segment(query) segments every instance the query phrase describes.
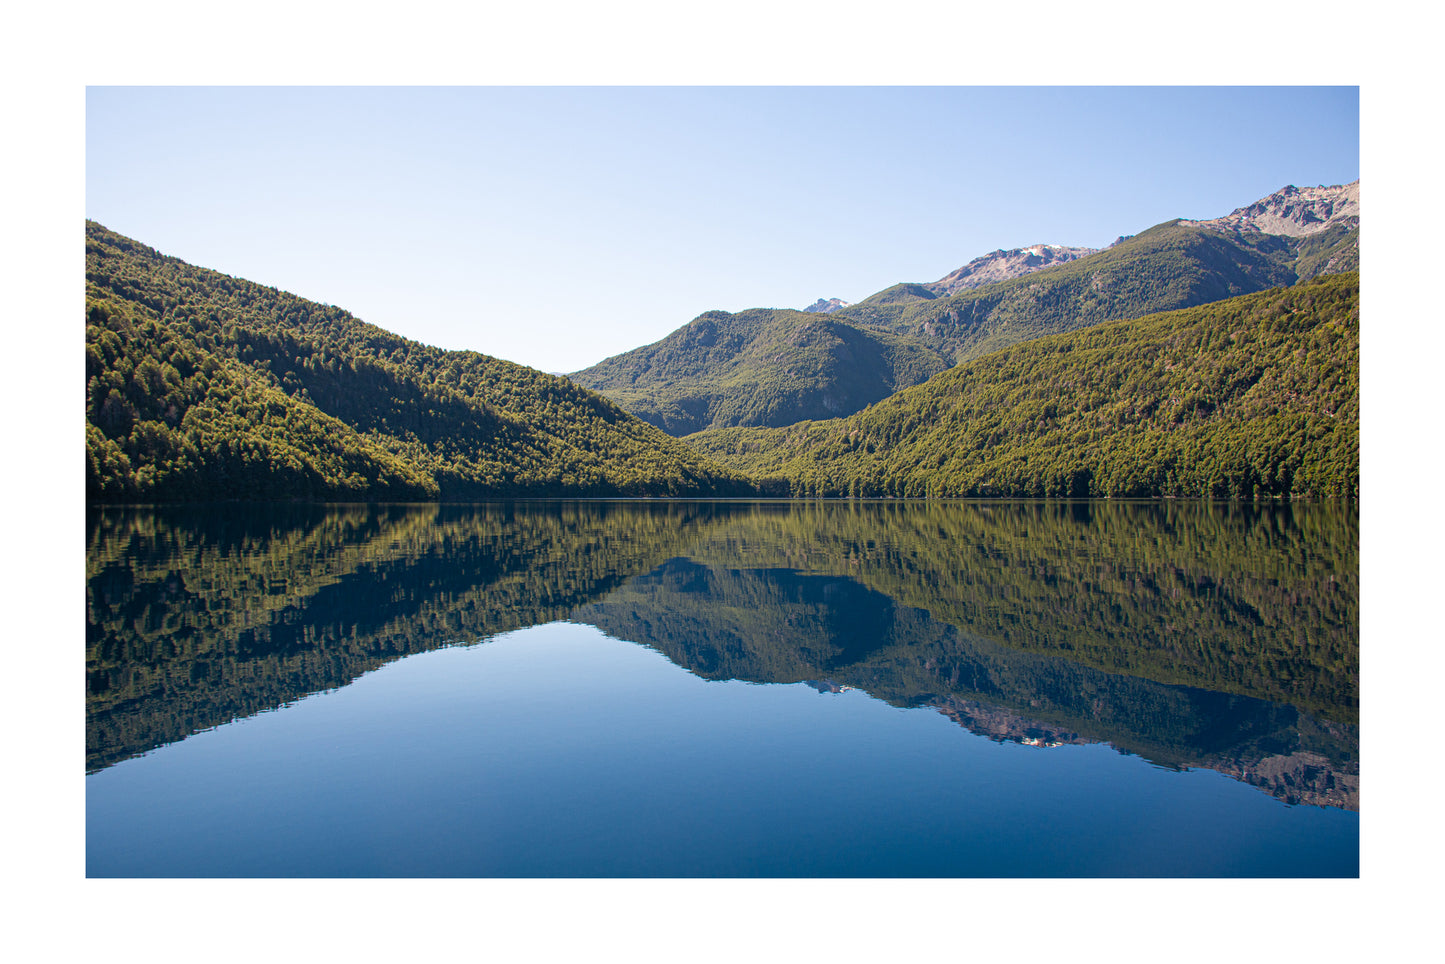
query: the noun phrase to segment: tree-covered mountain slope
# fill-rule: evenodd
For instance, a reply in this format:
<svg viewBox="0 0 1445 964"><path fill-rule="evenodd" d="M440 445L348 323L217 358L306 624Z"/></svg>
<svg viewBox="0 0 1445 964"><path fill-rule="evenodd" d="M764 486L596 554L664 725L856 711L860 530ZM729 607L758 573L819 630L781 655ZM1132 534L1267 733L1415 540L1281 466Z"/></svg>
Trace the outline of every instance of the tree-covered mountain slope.
<svg viewBox="0 0 1445 964"><path fill-rule="evenodd" d="M778 429L742 428L712 430L687 438L698 450L793 495L945 497L988 495L1034 496L1359 497L1359 275L1349 272L1188 309L1041 338L966 362L853 416Z"/></svg>
<svg viewBox="0 0 1445 964"><path fill-rule="evenodd" d="M754 309L738 313L709 311L658 342L613 357L571 377L575 382L605 395L630 412L674 435L685 435L710 427L742 425L782 426L802 420L852 413L902 388L919 383L949 366L945 358L916 340L838 320L838 314L776 309Z"/></svg>
<svg viewBox="0 0 1445 964"><path fill-rule="evenodd" d="M619 355L572 376L577 383L601 392L629 411L673 434L732 426L772 426L847 415L942 368L1034 338L1106 322L1199 305L1335 272L1358 270L1359 221L1358 184L1330 188L1287 189L1214 221L1171 221L1118 241L1102 251L1041 245L982 256L934 283L901 283L827 313L828 326L809 327L795 312L760 308L735 314L710 311L657 343Z"/></svg>
<svg viewBox="0 0 1445 964"><path fill-rule="evenodd" d="M838 311L841 318L913 337L958 362L1041 335L1073 330L1094 324L1207 303L1238 295L1359 268L1359 181L1346 185L1300 189L1292 185L1223 217L1207 221L1174 220L1118 241L1102 251L1041 246L985 256L931 284L899 284ZM998 278L993 284L969 283L986 278Z"/></svg>
<svg viewBox="0 0 1445 964"><path fill-rule="evenodd" d="M528 495L717 495L749 492L748 482L570 381L474 352L444 351L391 334L338 309L192 265L86 222L87 498L96 502L240 499L429 500Z"/></svg>
<svg viewBox="0 0 1445 964"><path fill-rule="evenodd" d="M922 285L899 286L838 312L838 317L908 337L928 346L956 363L1034 338L1178 308L1190 307L1297 281L1290 241L1273 235L1234 235L1170 222L1121 241L1104 251L1022 276L943 297ZM905 289L917 289L911 298L904 295Z"/></svg>

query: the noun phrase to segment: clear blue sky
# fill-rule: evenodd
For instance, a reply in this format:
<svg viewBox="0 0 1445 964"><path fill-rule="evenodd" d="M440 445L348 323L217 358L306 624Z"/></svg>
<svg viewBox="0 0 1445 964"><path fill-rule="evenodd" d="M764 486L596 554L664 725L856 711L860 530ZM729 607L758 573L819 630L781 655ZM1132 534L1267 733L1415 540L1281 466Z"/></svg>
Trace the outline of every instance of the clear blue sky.
<svg viewBox="0 0 1445 964"><path fill-rule="evenodd" d="M932 281L986 251L1043 242L1098 247L1171 218L1220 216L1284 186L1345 183L1360 177L1358 88L840 87L90 88L86 97L86 216L181 259L345 308L366 321L433 345L478 350L549 371L573 371L666 335L704 310L805 306L821 296L855 301L898 281Z"/></svg>

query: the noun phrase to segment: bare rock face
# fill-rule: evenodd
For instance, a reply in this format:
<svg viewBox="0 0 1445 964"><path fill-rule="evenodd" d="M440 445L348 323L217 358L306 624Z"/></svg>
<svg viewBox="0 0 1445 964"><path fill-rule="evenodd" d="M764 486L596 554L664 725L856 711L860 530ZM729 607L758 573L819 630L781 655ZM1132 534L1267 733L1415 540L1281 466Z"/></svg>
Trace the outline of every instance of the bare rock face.
<svg viewBox="0 0 1445 964"><path fill-rule="evenodd" d="M1183 220L1180 224L1225 230L1231 230L1297 237L1310 236L1334 226L1358 227L1360 219L1360 181L1349 184L1299 188L1291 184L1269 196L1220 218L1202 221Z"/></svg>
<svg viewBox="0 0 1445 964"><path fill-rule="evenodd" d="M1038 244L1029 247L995 251L975 259L941 279L925 286L943 296L1014 278L1096 253L1099 249Z"/></svg>
<svg viewBox="0 0 1445 964"><path fill-rule="evenodd" d="M1360 220L1360 180L1343 185L1308 187L1288 186L1226 216L1208 220L1180 219L1179 225L1231 232L1249 232L1298 238L1313 235L1336 226L1358 228ZM935 282L918 286L943 297L1015 278L1092 255L1106 249L1036 244L1027 247L997 250L974 259ZM830 313L849 306L849 302L836 298L820 299L802 311L817 313ZM1135 235L1124 235L1116 239L1109 248L1129 240ZM1328 265L1316 272L1332 270Z"/></svg>
<svg viewBox="0 0 1445 964"><path fill-rule="evenodd" d="M1359 810L1359 770L1357 762L1337 764L1316 752L1297 748L1275 753L1248 752L1234 757L1211 755L1186 762L1186 768L1209 768L1252 786L1288 804L1333 807L1353 811ZM965 729L994 741L1048 748L1099 742L1053 724L1030 720L1012 711L971 700L949 696L930 700L930 705ZM849 688L826 681L808 683L821 692L840 692ZM1131 752L1116 744L1110 744L1122 752Z"/></svg>
<svg viewBox="0 0 1445 964"><path fill-rule="evenodd" d="M1290 805L1330 806L1353 811L1359 810L1359 776L1357 764L1343 768L1332 765L1323 755L1307 752L1298 752L1291 754L1273 755L1254 761L1213 762L1206 765L1266 792Z"/></svg>
<svg viewBox="0 0 1445 964"><path fill-rule="evenodd" d="M950 696L931 701L935 709L969 731L997 742L1007 742L1039 747L1055 747L1065 745L1083 745L1093 742L1074 732L1049 724L1028 720L1009 710L985 705L979 702Z"/></svg>

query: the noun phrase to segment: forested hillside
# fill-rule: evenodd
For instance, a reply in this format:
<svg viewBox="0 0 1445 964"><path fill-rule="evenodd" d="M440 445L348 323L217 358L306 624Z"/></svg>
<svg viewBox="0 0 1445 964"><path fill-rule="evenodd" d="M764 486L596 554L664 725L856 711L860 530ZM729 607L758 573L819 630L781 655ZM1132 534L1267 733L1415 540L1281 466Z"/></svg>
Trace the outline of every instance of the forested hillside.
<svg viewBox="0 0 1445 964"><path fill-rule="evenodd" d="M948 367L949 361L916 340L839 321L838 315L769 309L754 309L738 313L709 311L657 343L617 355L571 377L577 383L606 395L631 413L677 436L712 427L743 425L783 426L805 419L852 413L898 390L919 383Z"/></svg>
<svg viewBox="0 0 1445 964"><path fill-rule="evenodd" d="M743 479L570 381L474 352L444 351L391 334L335 308L189 264L86 222L87 498L98 502L233 499L427 500L520 496L728 495L752 491Z"/></svg>
<svg viewBox="0 0 1445 964"><path fill-rule="evenodd" d="M836 316L916 339L957 363L1033 338L1079 329L1106 321L1135 318L1162 311L1199 305L1298 281L1299 249L1307 240L1255 233L1230 233L1169 222L1119 242L1104 251L1020 277L943 297L923 285L900 285L839 311ZM1308 239L1313 267L1324 250L1316 239Z"/></svg>
<svg viewBox="0 0 1445 964"><path fill-rule="evenodd" d="M1338 721L1358 722L1358 509L1342 504L1243 503L1227 508L1186 501L998 501L907 504L884 501L808 501L784 511L757 511L703 532L688 557L715 570L768 571L787 577L846 576L904 606L925 610L935 619L1002 647L1086 664L1106 672L1286 703ZM827 634L807 639L802 620L789 619L791 632L757 634L769 648L803 645L830 662L844 655ZM776 616L777 609L751 600L733 610L738 622L758 624ZM843 619L852 635L871 635L861 612ZM834 678L834 662L819 664L800 678ZM739 648L724 648L715 666L741 657ZM882 634L873 634L864 647L879 646ZM858 679L875 696L886 692ZM921 684L914 694L939 691Z"/></svg>
<svg viewBox="0 0 1445 964"><path fill-rule="evenodd" d="M850 414L957 363L1035 338L1178 308L1195 306L1358 267L1359 226L1338 225L1313 235L1296 237L1174 221L1162 224L1093 254L947 296L945 284L902 283L825 315L770 309L706 313L659 342L613 357L571 377L579 384L597 390L631 412L677 436L715 427L783 425Z"/></svg>
<svg viewBox="0 0 1445 964"><path fill-rule="evenodd" d="M738 428L705 431L687 439L696 449L763 480L773 491L795 495L940 497L983 496L1359 497L1359 275L1351 272L1189 309L1037 339L967 362L853 416L778 429Z"/></svg>

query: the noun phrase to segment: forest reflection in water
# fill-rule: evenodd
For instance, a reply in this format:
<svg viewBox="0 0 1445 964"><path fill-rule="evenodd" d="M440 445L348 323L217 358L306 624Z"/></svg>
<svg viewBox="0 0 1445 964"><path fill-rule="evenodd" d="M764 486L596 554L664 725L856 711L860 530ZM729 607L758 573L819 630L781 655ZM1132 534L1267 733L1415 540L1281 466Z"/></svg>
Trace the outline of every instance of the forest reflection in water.
<svg viewBox="0 0 1445 964"><path fill-rule="evenodd" d="M1037 746L1102 742L1169 768L1209 767L1289 802L1358 809L1358 511L1353 506L1168 503L849 503L608 502L411 506L314 506L107 510L90 514L87 557L87 770L92 772L202 731L335 688L404 655L480 641L511 630L562 620L590 624L612 637L645 644L698 677L860 690L899 707L933 707L976 734Z"/></svg>

